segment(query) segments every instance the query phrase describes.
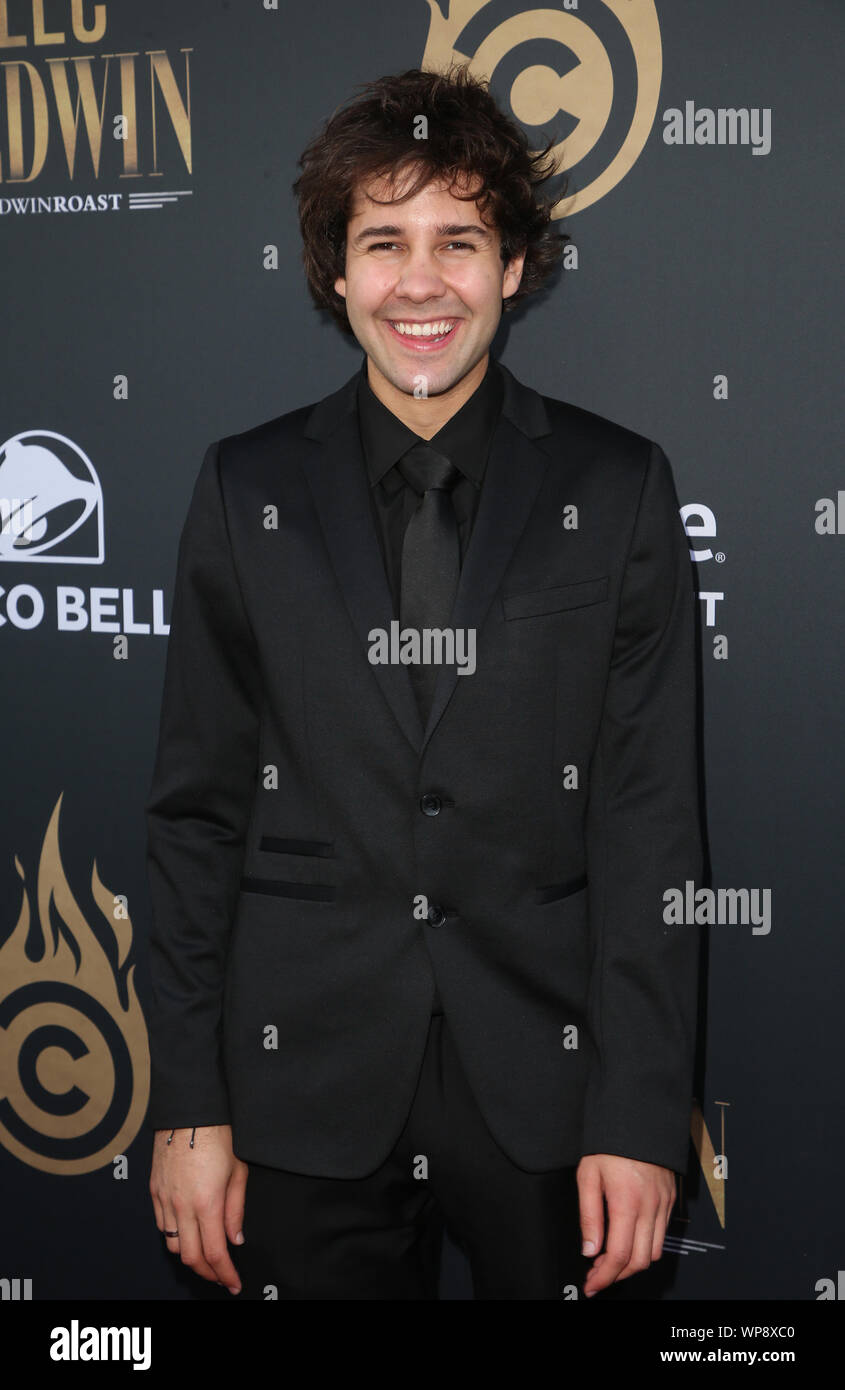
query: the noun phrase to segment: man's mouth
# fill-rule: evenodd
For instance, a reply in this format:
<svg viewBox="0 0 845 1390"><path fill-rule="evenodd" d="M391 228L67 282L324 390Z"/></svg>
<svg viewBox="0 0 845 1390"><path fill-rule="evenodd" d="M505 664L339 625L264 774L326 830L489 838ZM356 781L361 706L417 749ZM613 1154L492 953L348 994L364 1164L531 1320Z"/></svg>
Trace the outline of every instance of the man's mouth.
<svg viewBox="0 0 845 1390"><path fill-rule="evenodd" d="M424 321L398 319L385 321L393 336L400 339L405 346L417 351L425 351L450 341L462 320L455 318L443 318Z"/></svg>

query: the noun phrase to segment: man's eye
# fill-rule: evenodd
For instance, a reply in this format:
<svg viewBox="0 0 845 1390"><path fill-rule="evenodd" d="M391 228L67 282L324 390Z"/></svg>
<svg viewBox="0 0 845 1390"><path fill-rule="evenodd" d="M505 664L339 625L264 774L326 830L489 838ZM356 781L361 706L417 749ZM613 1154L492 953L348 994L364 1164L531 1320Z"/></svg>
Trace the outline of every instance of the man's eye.
<svg viewBox="0 0 845 1390"><path fill-rule="evenodd" d="M397 247L398 243L387 242L371 243L367 250L392 249ZM458 247L464 249L474 250L475 248L472 244L460 241L453 241L447 244L447 249L450 247Z"/></svg>

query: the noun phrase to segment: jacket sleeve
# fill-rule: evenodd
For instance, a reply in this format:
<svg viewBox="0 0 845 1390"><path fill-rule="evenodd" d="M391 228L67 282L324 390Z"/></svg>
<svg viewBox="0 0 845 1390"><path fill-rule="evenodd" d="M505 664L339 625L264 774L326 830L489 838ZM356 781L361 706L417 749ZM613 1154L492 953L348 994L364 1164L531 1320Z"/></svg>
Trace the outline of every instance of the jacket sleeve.
<svg viewBox="0 0 845 1390"><path fill-rule="evenodd" d="M696 1017L696 992L700 938L696 925L666 925L664 892L692 880L700 887L703 859L699 806L697 747L696 616L692 566L670 465L660 446L652 444L627 557L598 741L591 766L587 822L590 926L594 949L589 1001L590 1024L597 1051L587 1084L581 1152L618 1154L684 1172L688 1159Z"/></svg>
<svg viewBox="0 0 845 1390"><path fill-rule="evenodd" d="M152 1002L150 1014L151 1098L146 1122L155 1129L229 1123L230 1113L220 1051L222 1002L227 946L237 900L247 826L253 803L258 757L259 676L256 650L233 562L219 474L219 443L209 445L197 478L179 544L157 749L151 786L144 809L147 828L147 872L152 908L150 959Z"/></svg>

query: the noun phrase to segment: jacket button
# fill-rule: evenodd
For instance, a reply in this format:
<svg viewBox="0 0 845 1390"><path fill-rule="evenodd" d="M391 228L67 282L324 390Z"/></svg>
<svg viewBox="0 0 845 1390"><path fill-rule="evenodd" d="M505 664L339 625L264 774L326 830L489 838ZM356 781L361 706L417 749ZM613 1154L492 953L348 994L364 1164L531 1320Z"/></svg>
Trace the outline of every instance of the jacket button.
<svg viewBox="0 0 845 1390"><path fill-rule="evenodd" d="M442 804L440 797L435 794L424 794L420 800L420 807L423 813L429 816L436 816L440 812Z"/></svg>
<svg viewBox="0 0 845 1390"><path fill-rule="evenodd" d="M434 927L439 927L446 919L446 913L441 906L434 904L430 904L428 909L427 916L429 924Z"/></svg>

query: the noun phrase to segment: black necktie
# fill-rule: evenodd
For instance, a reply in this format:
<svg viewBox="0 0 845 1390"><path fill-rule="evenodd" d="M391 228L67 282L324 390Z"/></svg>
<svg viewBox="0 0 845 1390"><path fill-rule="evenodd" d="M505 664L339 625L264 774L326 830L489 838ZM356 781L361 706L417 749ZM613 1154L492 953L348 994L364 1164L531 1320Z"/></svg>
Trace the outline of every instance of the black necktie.
<svg viewBox="0 0 845 1390"><path fill-rule="evenodd" d="M407 526L402 546L400 600L400 627L421 630L448 628L453 609L460 571L460 542L451 491L461 474L447 457L427 444L421 443L411 447L397 465L402 476L422 499ZM409 667L424 726L427 722L439 669L437 665L420 662Z"/></svg>

